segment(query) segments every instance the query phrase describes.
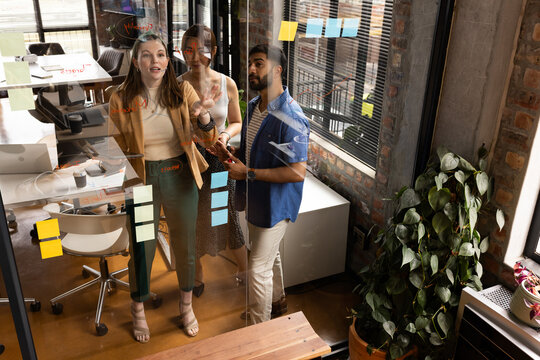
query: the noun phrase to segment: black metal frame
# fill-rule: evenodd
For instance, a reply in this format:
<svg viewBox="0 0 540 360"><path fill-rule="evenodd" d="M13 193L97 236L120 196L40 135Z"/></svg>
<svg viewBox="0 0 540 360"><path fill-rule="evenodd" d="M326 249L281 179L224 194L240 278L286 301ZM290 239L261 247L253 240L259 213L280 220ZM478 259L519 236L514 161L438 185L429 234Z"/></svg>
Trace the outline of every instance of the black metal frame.
<svg viewBox="0 0 540 360"><path fill-rule="evenodd" d="M427 76L427 85L425 90L421 121L417 145L414 169L414 175L411 184L414 184L415 179L424 172L430 156L434 130L437 113L446 60L447 50L454 11L455 0L441 0L439 6L433 39L433 43Z"/></svg>
<svg viewBox="0 0 540 360"><path fill-rule="evenodd" d="M90 30L90 35L92 47L92 55L96 60L98 57L98 46L93 4L92 0L86 0L88 17L88 26L62 27L56 28L52 27L44 28L41 14L41 10L39 0L33 0L34 12L37 32L40 40L40 42L45 42L45 33L52 32L76 31L81 30Z"/></svg>
<svg viewBox="0 0 540 360"><path fill-rule="evenodd" d="M0 191L0 265L8 297L22 357L26 360L32 360L37 358L31 331L24 302L24 298L21 286L8 227L3 200Z"/></svg>
<svg viewBox="0 0 540 360"><path fill-rule="evenodd" d="M540 264L540 253L536 252L537 247L540 240L540 195L539 193L531 222L525 248L524 251L524 255L532 259L537 263Z"/></svg>

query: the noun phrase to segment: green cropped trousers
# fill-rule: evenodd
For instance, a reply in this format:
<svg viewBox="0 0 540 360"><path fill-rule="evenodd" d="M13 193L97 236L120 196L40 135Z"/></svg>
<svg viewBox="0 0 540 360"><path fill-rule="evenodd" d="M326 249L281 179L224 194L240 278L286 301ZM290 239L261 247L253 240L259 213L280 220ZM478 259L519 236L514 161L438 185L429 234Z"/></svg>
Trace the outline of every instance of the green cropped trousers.
<svg viewBox="0 0 540 360"><path fill-rule="evenodd" d="M189 167L185 154L175 158L159 161L145 161L146 175L146 185L152 185L153 197L155 239L136 243L132 236L130 247L130 259L128 263L129 272L130 292L133 300L139 302L145 301L149 298L151 270L156 248L161 205L167 221L170 245L176 260L176 272L180 289L184 291L191 291L194 286L195 273L196 225L198 201L198 189Z"/></svg>

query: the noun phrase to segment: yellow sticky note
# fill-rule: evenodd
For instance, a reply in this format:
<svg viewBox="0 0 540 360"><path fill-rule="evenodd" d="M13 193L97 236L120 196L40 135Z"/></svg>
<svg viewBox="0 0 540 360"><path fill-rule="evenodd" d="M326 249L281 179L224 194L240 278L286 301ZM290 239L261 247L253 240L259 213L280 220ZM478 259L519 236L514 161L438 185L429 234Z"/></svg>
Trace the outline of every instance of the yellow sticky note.
<svg viewBox="0 0 540 360"><path fill-rule="evenodd" d="M154 223L150 224L140 225L135 227L136 233L136 242L141 242L145 241L152 240L155 238L154 229Z"/></svg>
<svg viewBox="0 0 540 360"><path fill-rule="evenodd" d="M24 33L8 32L2 32L0 35L0 52L2 56L22 56L26 55L26 51L24 43Z"/></svg>
<svg viewBox="0 0 540 360"><path fill-rule="evenodd" d="M278 38L279 41L294 41L295 36L298 26L298 22L296 22L282 21L280 30Z"/></svg>
<svg viewBox="0 0 540 360"><path fill-rule="evenodd" d="M153 206L151 203L150 205L138 206L134 208L134 213L135 223L150 221L154 220L153 211Z"/></svg>
<svg viewBox="0 0 540 360"><path fill-rule="evenodd" d="M61 241L60 239L56 239L54 240L44 241L40 242L40 246L41 254L42 259L45 259L53 257L62 256L63 254L62 248Z"/></svg>
<svg viewBox="0 0 540 360"><path fill-rule="evenodd" d="M59 219L53 218L55 219L52 219L36 222L36 226L39 240L44 239L56 237L59 237L60 235L58 220Z"/></svg>
<svg viewBox="0 0 540 360"><path fill-rule="evenodd" d="M31 82L28 62L4 62L4 68L6 79L7 85L16 84L27 84Z"/></svg>
<svg viewBox="0 0 540 360"><path fill-rule="evenodd" d="M134 187L133 192L133 198L134 204L142 203L147 202L151 202L152 200L152 185L148 185L146 186L142 186Z"/></svg>
<svg viewBox="0 0 540 360"><path fill-rule="evenodd" d="M31 88L21 88L19 89L8 89L8 94L10 105L12 111L26 110L30 110L35 109L35 105L32 90Z"/></svg>

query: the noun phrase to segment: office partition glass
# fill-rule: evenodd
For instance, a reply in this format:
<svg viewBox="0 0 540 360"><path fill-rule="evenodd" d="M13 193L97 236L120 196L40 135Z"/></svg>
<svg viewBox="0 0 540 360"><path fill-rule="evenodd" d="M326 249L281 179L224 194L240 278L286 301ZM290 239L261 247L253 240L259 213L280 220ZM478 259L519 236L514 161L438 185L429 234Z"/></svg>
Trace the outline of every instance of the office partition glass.
<svg viewBox="0 0 540 360"><path fill-rule="evenodd" d="M46 28L58 28L80 26L88 26L88 17L87 4L86 0L72 0L68 1L58 0L41 0L39 3L43 25Z"/></svg>

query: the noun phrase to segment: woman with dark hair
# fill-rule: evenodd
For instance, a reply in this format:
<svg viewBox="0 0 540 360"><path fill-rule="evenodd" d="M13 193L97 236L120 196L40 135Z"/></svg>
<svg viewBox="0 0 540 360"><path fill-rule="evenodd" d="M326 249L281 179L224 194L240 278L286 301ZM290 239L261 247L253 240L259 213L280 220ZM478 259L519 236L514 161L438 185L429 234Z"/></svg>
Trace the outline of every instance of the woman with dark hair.
<svg viewBox="0 0 540 360"><path fill-rule="evenodd" d="M134 169L146 185L152 185L155 235L157 234L161 206L166 216L171 246L176 258L176 271L180 289L180 314L185 333L194 337L198 332L198 324L192 308L192 297L195 273L195 240L198 194L203 182L201 174L209 167L191 139L196 139L206 146L212 146L217 139L217 130L208 109L213 107L220 96L217 87L209 88L199 96L187 81L178 82L168 56L165 43L155 34L147 33L140 36L133 46L131 63L127 77L110 99L109 116L120 132L115 137L123 152L143 154L142 158L129 159ZM149 340L149 331L144 312L143 302L149 298L150 273L156 246L155 236L153 240L138 242L132 241L130 247L129 274L134 335L136 340L143 343Z"/></svg>
<svg viewBox="0 0 540 360"><path fill-rule="evenodd" d="M226 145L231 138L240 132L242 123L237 85L231 78L211 69L210 65L217 51L216 39L211 29L201 24L197 24L190 27L183 35L181 48L183 56L190 70L178 78L189 82L200 96L211 88L217 86L223 94L213 107L208 109L212 115L219 133L218 141ZM197 222L196 282L194 292L195 296L200 296L204 288L203 268L200 259L205 254L215 256L228 245L232 252L237 264L237 280L241 282L245 279L245 273L247 265L247 255L243 235L239 223L238 213L233 206L235 180L229 180L227 185L228 195L228 223L218 227L211 227L210 215L211 211L211 198L210 179L211 173L226 171L223 165L215 155L213 147L207 146L199 148L209 165L209 170L203 174L204 183L199 193L199 206Z"/></svg>

